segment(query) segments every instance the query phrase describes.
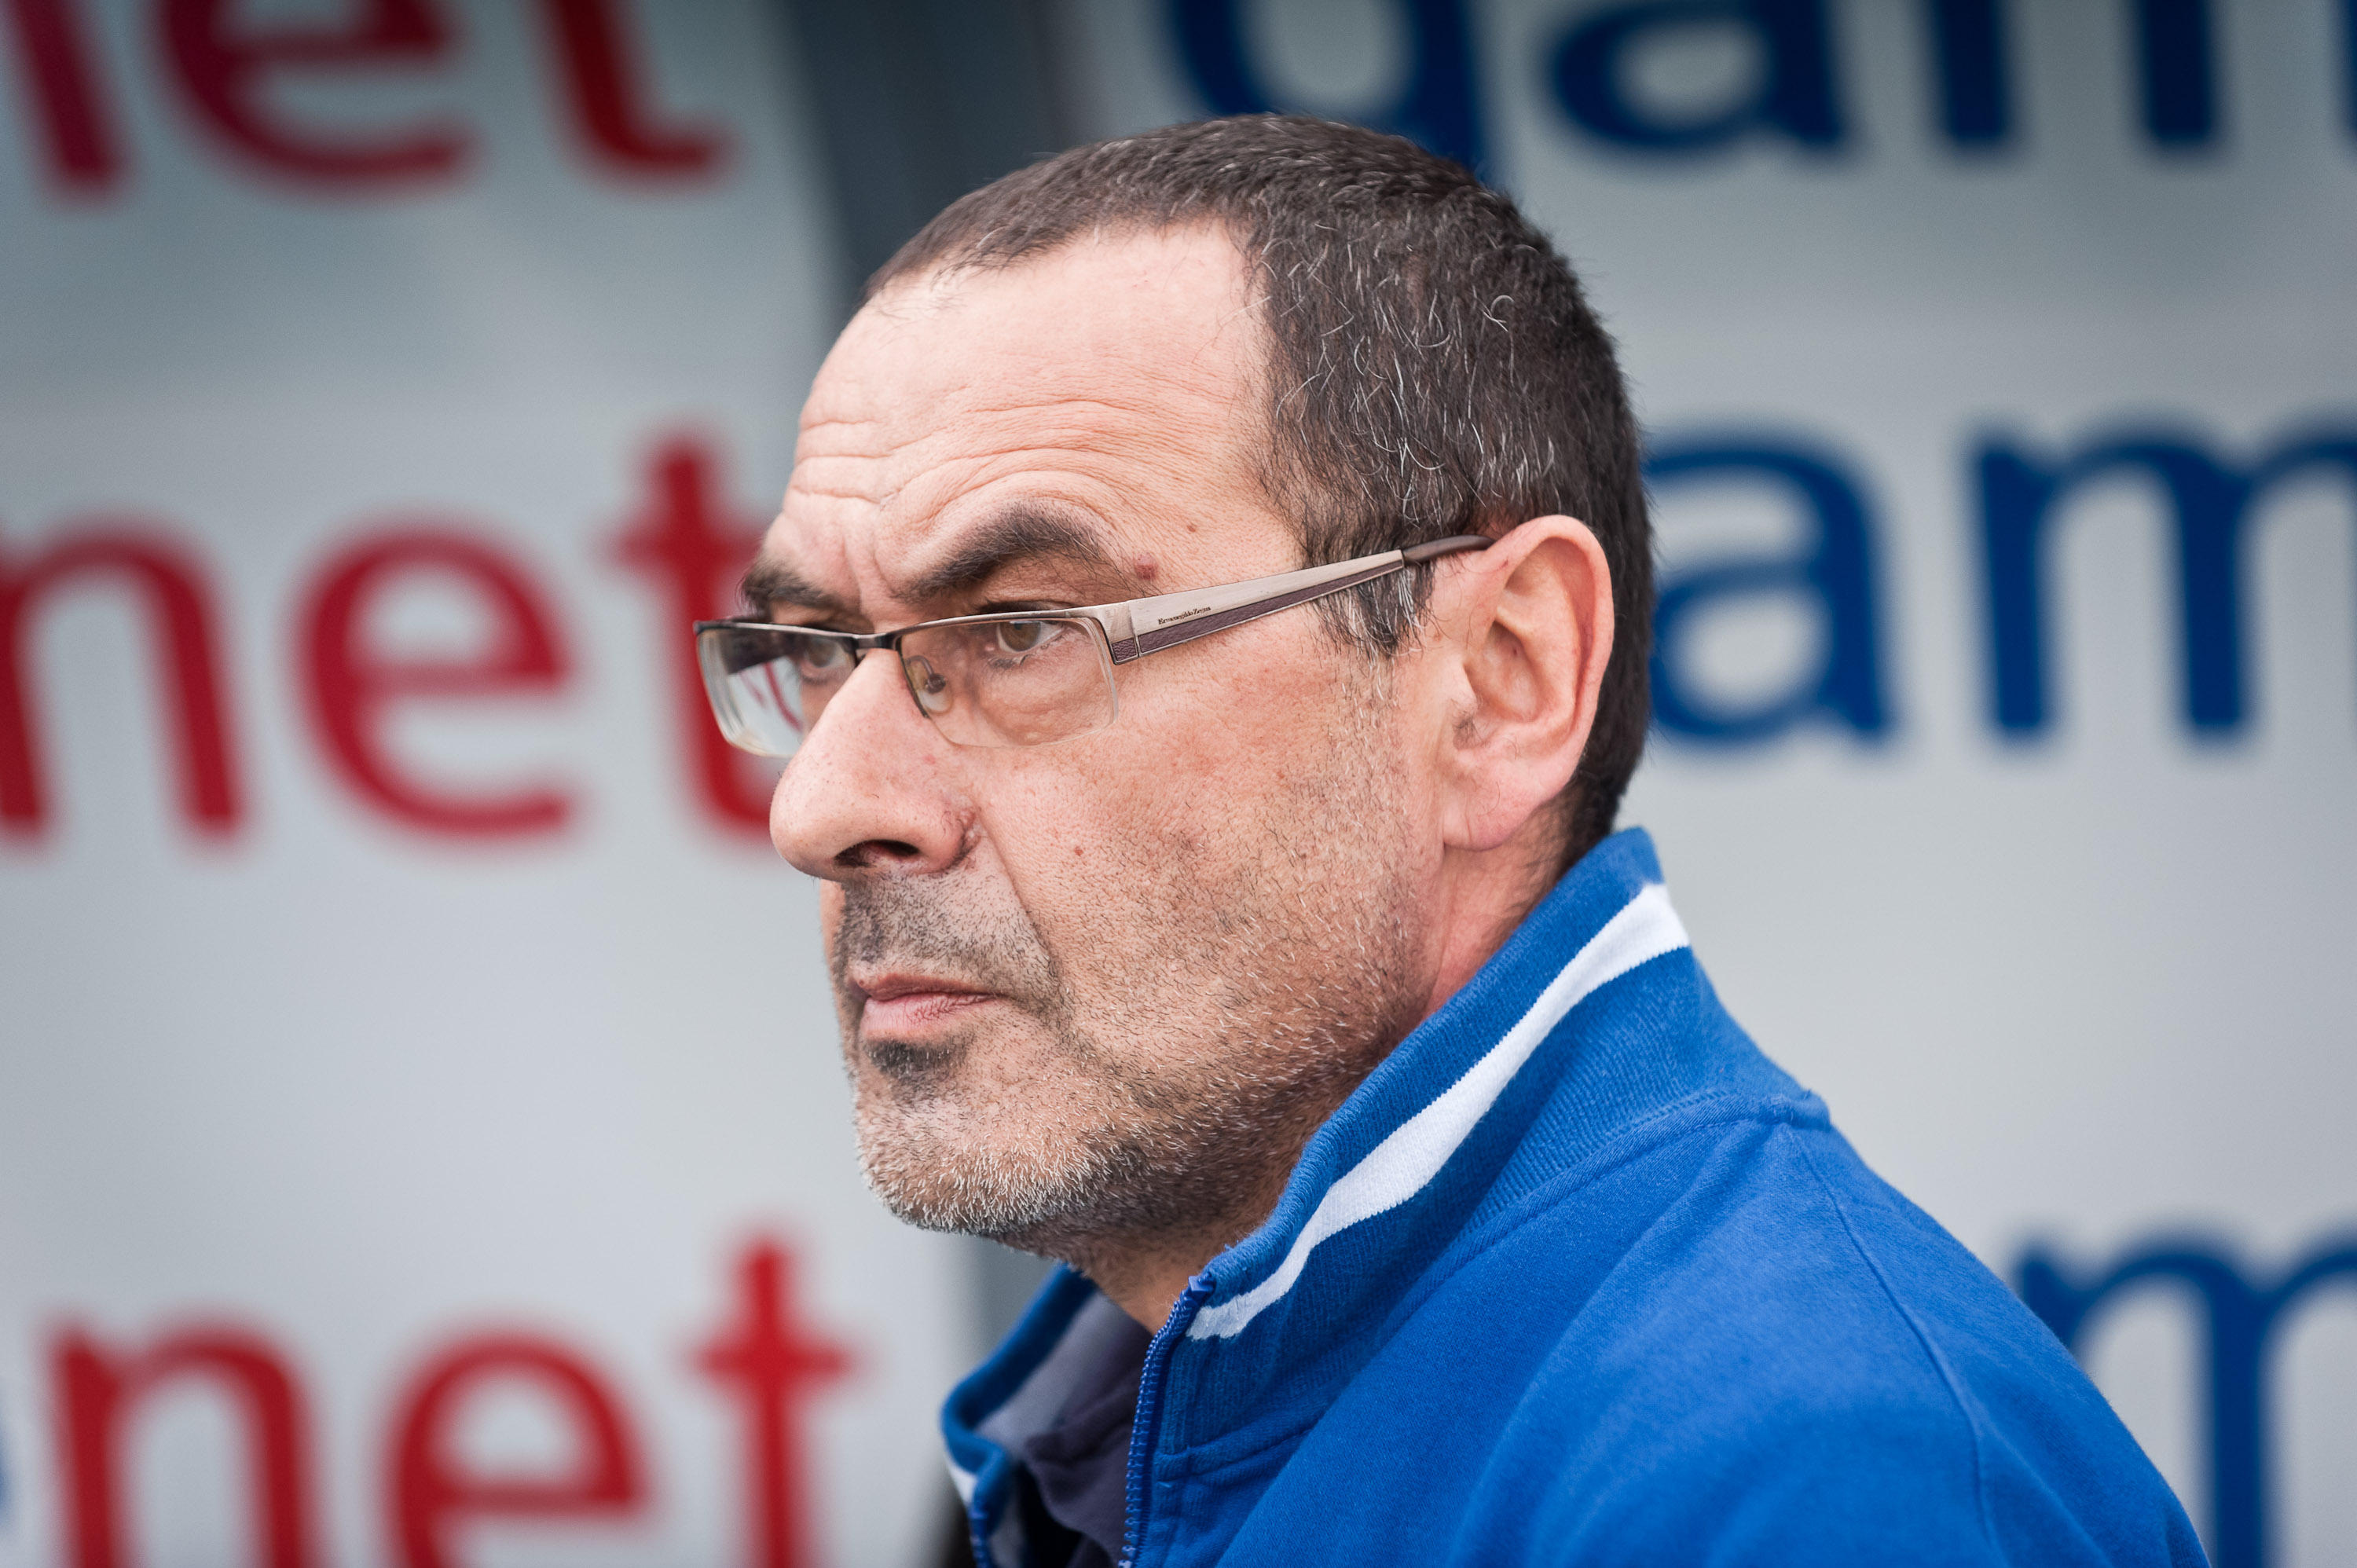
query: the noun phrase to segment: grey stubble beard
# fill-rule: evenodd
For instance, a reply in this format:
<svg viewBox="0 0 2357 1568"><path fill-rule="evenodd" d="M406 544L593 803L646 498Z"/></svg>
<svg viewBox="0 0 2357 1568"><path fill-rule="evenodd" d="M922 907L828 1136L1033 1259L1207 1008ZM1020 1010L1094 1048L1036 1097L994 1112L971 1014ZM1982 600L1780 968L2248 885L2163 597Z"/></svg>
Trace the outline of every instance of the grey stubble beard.
<svg viewBox="0 0 2357 1568"><path fill-rule="evenodd" d="M1405 991L1410 943L1404 882L1384 873L1394 820L1372 750L1337 761L1317 788L1270 814L1267 863L1185 897L1189 870L1178 865L1164 898L1139 898L1127 918L1157 906L1174 914L1164 947L1195 980L1185 1000L1144 984L1108 988L1124 998L1116 1016L1084 1009L1056 955L1011 889L964 865L931 876L845 883L830 958L840 1003L863 1176L895 1215L921 1228L980 1235L1095 1271L1094 1261L1141 1239L1187 1239L1217 1251L1265 1218L1309 1136L1415 1021L1415 997ZM859 1000L847 980L853 962L946 972L994 993L1021 1015L1064 1094L1006 1091L985 1104L986 1029L920 1048L859 1037ZM1176 1070L1151 1071L1156 1036L1205 1043ZM1108 1039L1129 1041L1127 1059Z"/></svg>

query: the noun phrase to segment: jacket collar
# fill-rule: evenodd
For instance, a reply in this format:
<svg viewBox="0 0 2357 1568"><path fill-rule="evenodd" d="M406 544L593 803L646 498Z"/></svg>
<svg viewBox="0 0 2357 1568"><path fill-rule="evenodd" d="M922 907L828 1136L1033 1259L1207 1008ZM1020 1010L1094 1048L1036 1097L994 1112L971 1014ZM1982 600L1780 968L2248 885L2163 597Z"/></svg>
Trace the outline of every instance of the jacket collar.
<svg viewBox="0 0 2357 1568"><path fill-rule="evenodd" d="M1248 1450L1311 1423L1446 1269L1436 1266L1512 1218L1539 1187L1624 1144L1664 1135L1672 1125L1747 1103L1820 1121L1824 1110L1755 1050L1721 1009L1693 959L1646 834L1631 829L1611 836L1583 858L1465 987L1404 1040L1311 1139L1277 1206L1263 1227L1212 1261L1187 1289L1149 1352L1132 1465L1132 1530L1137 1529L1142 1470L1155 1453L1211 1444ZM1006 1495L1020 1440L1053 1421L1112 1306L1084 1278L1060 1269L1000 1351L953 1391L942 1413L951 1466L986 1547L1015 1562Z"/></svg>

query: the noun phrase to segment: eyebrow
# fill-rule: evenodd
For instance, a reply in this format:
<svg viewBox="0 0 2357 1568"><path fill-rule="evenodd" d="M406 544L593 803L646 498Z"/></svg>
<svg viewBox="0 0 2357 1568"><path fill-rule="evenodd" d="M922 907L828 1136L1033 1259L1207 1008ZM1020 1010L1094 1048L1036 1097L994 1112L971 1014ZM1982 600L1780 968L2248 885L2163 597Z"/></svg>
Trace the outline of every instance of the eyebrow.
<svg viewBox="0 0 2357 1568"><path fill-rule="evenodd" d="M788 564L766 555L758 557L746 571L739 587L745 602L758 612L767 615L777 606L790 606L850 618L856 613L847 602L818 587Z"/></svg>
<svg viewBox="0 0 2357 1568"><path fill-rule="evenodd" d="M1098 532L1056 512L1017 504L974 528L952 554L911 581L900 594L909 603L922 604L976 588L1007 566L1040 561L1054 562L1110 576L1134 587L1135 576L1121 570Z"/></svg>
<svg viewBox="0 0 2357 1568"><path fill-rule="evenodd" d="M1139 585L1134 575L1123 572L1095 531L1050 510L1018 503L972 529L952 554L909 583L899 596L912 604L922 604L976 588L1004 569L1021 563L1051 561L1113 576L1133 594ZM747 604L764 616L783 605L847 619L857 620L860 613L850 602L818 586L786 562L766 555L758 557L745 572L739 589Z"/></svg>

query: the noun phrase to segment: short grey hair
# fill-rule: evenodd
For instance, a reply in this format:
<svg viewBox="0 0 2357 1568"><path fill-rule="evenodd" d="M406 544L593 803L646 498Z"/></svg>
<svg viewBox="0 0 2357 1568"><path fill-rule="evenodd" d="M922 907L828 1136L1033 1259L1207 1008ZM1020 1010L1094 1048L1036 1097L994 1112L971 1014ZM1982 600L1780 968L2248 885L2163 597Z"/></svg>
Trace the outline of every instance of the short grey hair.
<svg viewBox="0 0 2357 1568"><path fill-rule="evenodd" d="M1612 575L1617 633L1587 748L1563 800L1566 865L1610 832L1648 729L1652 549L1638 435L1614 349L1568 264L1508 198L1456 164L1396 137L1312 118L1263 114L1188 124L1070 150L968 195L937 216L868 282L868 298L904 277L1014 264L1089 231L1214 223L1227 231L1254 273L1272 345L1263 482L1297 525L1306 564L1324 564L1463 533L1500 533L1530 518L1561 512L1584 521L1599 539ZM1373 657L1389 658L1412 635L1429 587L1427 572L1403 573L1340 598L1334 627Z"/></svg>

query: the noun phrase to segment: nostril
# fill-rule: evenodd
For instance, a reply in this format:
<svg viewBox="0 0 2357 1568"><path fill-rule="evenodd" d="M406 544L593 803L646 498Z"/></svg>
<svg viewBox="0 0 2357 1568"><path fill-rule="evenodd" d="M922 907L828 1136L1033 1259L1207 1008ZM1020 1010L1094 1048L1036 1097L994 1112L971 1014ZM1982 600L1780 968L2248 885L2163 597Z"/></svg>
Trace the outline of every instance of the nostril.
<svg viewBox="0 0 2357 1568"><path fill-rule="evenodd" d="M834 856L837 865L845 869L879 868L921 859L921 852L913 844L901 841L872 839L856 844Z"/></svg>

